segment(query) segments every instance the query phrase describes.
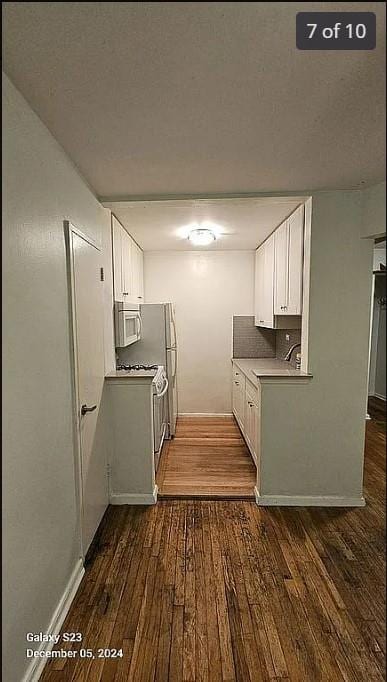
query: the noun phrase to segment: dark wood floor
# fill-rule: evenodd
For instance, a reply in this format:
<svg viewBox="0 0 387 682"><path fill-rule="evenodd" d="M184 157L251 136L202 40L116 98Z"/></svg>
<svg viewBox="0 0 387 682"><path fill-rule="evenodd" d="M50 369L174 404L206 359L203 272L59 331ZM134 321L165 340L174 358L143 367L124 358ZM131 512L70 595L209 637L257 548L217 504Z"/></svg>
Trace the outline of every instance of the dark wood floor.
<svg viewBox="0 0 387 682"><path fill-rule="evenodd" d="M373 396L368 398L368 412L371 418L382 422L386 422L386 402L376 397Z"/></svg>
<svg viewBox="0 0 387 682"><path fill-rule="evenodd" d="M242 682L279 679L293 682L338 681L362 682L384 680L385 633L384 536L385 425L379 419L367 422L365 481L366 507L361 509L261 508L248 501L165 500L152 507L110 507L102 523L99 541L62 631L80 631L84 637L82 647L96 650L100 647L123 648L123 658L83 660L79 658L50 662L41 678L45 682L89 681L116 682L234 680Z"/></svg>
<svg viewBox="0 0 387 682"><path fill-rule="evenodd" d="M207 497L236 498L254 498L254 489L257 477L255 465L234 417L205 417L201 418L179 417L175 438L165 443L157 474L157 482L160 498L188 497L193 498Z"/></svg>

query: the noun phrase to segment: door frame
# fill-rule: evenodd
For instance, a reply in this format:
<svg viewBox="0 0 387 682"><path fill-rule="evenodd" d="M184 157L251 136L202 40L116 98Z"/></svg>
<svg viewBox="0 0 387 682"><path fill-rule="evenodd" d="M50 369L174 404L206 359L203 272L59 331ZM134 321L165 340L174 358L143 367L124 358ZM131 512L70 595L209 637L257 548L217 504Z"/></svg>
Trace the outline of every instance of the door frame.
<svg viewBox="0 0 387 682"><path fill-rule="evenodd" d="M79 552L80 559L84 562L85 556L83 529L84 502L83 497L82 456L80 422L80 408L78 364L75 287L73 241L73 235L76 235L95 248L100 253L102 249L100 245L70 222L65 219L64 226L68 297L70 353L72 406L73 438L74 469L75 491Z"/></svg>

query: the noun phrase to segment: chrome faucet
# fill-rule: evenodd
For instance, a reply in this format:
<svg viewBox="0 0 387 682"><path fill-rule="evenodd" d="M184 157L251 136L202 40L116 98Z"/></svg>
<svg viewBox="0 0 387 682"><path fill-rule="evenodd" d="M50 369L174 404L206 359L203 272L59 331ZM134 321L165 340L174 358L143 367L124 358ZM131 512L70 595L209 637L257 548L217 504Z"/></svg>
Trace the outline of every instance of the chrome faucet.
<svg viewBox="0 0 387 682"><path fill-rule="evenodd" d="M301 347L301 343L297 343L292 345L286 354L284 358L284 360L289 362L291 359L291 357L293 352L297 347Z"/></svg>

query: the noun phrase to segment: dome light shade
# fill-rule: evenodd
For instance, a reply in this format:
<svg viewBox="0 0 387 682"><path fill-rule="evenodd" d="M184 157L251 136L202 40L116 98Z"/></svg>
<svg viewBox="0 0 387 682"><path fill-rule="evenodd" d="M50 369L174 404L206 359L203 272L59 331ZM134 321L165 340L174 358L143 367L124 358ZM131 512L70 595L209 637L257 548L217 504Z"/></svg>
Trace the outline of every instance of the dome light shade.
<svg viewBox="0 0 387 682"><path fill-rule="evenodd" d="M192 229L189 233L188 238L194 245L201 246L205 246L211 244L216 238L216 236L212 230L205 228L198 228Z"/></svg>

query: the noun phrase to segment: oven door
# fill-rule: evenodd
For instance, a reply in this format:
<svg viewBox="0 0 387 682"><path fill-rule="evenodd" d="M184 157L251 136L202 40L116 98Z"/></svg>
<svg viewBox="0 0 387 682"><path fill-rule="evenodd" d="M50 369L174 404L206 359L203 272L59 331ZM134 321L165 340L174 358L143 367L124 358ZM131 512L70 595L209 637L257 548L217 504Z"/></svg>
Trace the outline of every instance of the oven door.
<svg viewBox="0 0 387 682"><path fill-rule="evenodd" d="M160 393L154 393L153 398L153 448L155 472L157 472L160 456L167 429L167 404L166 402L167 398L166 394L168 389L168 381L166 377L163 389Z"/></svg>
<svg viewBox="0 0 387 682"><path fill-rule="evenodd" d="M116 314L116 347L120 347L120 348L128 346L137 341L141 338L141 318L138 311L120 310Z"/></svg>

